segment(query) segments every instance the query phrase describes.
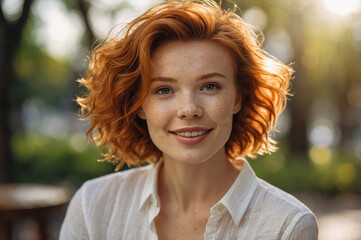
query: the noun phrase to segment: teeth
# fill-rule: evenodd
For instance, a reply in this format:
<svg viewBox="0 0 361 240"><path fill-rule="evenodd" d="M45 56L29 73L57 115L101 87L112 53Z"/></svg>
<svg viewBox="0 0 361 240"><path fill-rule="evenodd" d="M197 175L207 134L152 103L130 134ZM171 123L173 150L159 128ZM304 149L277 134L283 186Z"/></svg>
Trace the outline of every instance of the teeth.
<svg viewBox="0 0 361 240"><path fill-rule="evenodd" d="M183 132L175 133L179 136L188 137L196 137L202 135L206 133L206 131L194 131L192 132Z"/></svg>

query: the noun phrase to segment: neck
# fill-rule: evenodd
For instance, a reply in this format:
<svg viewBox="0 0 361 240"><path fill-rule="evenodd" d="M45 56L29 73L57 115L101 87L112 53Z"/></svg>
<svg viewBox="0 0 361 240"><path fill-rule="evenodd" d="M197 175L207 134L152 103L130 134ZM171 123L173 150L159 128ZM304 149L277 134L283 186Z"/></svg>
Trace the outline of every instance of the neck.
<svg viewBox="0 0 361 240"><path fill-rule="evenodd" d="M239 172L227 159L224 151L221 151L203 163L191 164L166 158L164 156L164 164L160 170L159 175L159 194L164 201L178 207L180 211L184 212L191 211L201 206L209 208L221 199L233 183Z"/></svg>

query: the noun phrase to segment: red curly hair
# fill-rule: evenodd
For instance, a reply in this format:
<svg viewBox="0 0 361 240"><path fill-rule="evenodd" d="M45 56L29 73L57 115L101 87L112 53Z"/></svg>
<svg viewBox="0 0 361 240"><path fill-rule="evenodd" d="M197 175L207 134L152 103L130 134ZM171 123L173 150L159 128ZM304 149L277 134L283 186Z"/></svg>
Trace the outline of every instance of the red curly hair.
<svg viewBox="0 0 361 240"><path fill-rule="evenodd" d="M87 134L95 142L101 145L101 154L105 149L103 160L111 160L117 165L117 169L121 168L125 163L129 165L141 165L145 162L155 162L162 158L162 153L151 141L145 121L137 117L137 113L148 94L151 82L150 77L152 52L160 45L169 41L176 41L209 40L226 47L234 58L238 92L242 97L242 107L240 112L234 115L232 133L225 146L227 156L231 159L246 155L253 158L255 153L260 154L274 152L276 143L268 136L269 131L274 129L275 121L286 105L289 83L292 73L292 69L269 55L262 49L257 37L234 11L225 11L221 7L211 0L186 0L165 2L155 6L125 26L119 33L122 37L109 37L96 47L90 56L88 68L85 77L78 80L87 90L84 96L76 98L84 118L90 118L91 124Z"/></svg>

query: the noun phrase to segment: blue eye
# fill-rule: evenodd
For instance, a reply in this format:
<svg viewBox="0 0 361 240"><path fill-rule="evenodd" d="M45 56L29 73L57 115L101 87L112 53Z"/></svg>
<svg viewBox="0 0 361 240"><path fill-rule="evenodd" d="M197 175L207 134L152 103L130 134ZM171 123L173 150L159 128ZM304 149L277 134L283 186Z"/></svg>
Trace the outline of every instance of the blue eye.
<svg viewBox="0 0 361 240"><path fill-rule="evenodd" d="M210 91L215 90L219 88L217 85L213 84L206 84L203 88L203 90Z"/></svg>
<svg viewBox="0 0 361 240"><path fill-rule="evenodd" d="M169 88L160 88L162 89L158 89L157 92L158 94L162 95L166 95L172 93L172 90Z"/></svg>

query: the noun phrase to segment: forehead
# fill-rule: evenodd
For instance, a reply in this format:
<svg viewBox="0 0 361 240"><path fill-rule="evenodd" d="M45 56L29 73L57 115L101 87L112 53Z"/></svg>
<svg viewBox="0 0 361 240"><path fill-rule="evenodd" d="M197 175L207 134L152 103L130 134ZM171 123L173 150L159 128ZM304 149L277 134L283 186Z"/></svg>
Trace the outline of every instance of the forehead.
<svg viewBox="0 0 361 240"><path fill-rule="evenodd" d="M156 48L153 53L151 58L152 62L152 78L156 75L171 74L189 74L208 73L214 71L233 75L233 69L234 61L229 52L226 48L219 44L211 41L201 40L189 41L185 42L181 41L173 41L165 43Z"/></svg>

